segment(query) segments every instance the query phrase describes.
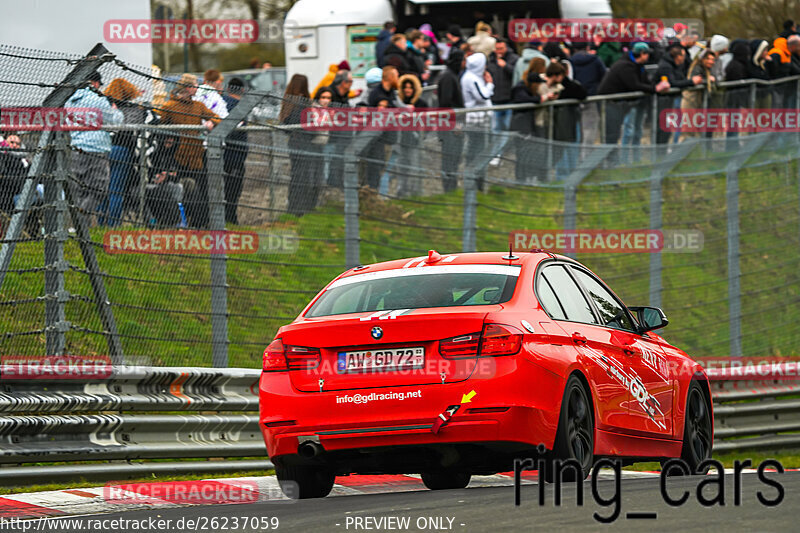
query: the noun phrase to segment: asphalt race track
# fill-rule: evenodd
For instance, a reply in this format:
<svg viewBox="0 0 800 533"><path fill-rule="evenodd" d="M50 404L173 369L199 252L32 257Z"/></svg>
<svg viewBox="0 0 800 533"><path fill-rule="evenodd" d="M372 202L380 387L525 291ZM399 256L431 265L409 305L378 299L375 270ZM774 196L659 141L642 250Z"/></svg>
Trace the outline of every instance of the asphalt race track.
<svg viewBox="0 0 800 533"><path fill-rule="evenodd" d="M608 517L614 514L615 480L599 479L596 488L602 502L595 502L590 481L584 482L584 505L576 505L576 486L570 482L563 487L561 507L553 505L554 485L546 485L544 506L538 505L539 489L537 484L522 485L520 507L514 507L514 486L490 486L444 491L413 491L351 495L293 502L275 501L233 505L214 505L133 511L129 512L55 519L32 526L29 531L76 531L56 522L63 520L115 519L141 520L151 518L170 519L174 525L180 520L196 520L195 527L160 529L158 531L271 531L272 528L243 526L233 529L233 519L263 520L278 517L277 531L317 532L358 531L626 531L636 530L680 532L691 531L753 531L778 532L797 531L800 507L800 471L766 474L785 489L785 497L779 505L767 508L758 501L757 493L774 502L779 490L760 481L756 474L748 473L741 475L741 505L734 505L734 475L725 475L724 490L725 506L702 507L697 498L697 486L717 476L672 477L667 482L667 491L674 500L689 490L689 499L681 507L670 507L662 498L659 477L621 480L619 517L611 524L602 524L592 514ZM719 494L719 484L709 484L703 487L702 494L710 499ZM120 531L148 531L128 528ZM215 528L210 522L213 517L217 519ZM408 520L407 524L398 525L401 520ZM656 517L646 519L647 512Z"/></svg>

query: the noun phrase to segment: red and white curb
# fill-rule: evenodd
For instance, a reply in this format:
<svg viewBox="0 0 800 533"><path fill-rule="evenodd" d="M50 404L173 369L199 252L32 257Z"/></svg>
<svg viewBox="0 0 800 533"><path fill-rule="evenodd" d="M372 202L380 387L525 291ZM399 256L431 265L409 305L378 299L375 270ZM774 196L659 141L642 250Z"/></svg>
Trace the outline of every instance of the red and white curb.
<svg viewBox="0 0 800 533"><path fill-rule="evenodd" d="M7 495L0 498L0 517L21 519L107 513L197 505L268 502L279 504L290 504L295 501L283 496L275 476L261 477L247 477L184 481L144 483L120 483L116 486L110 486ZM331 497L418 491L427 490L418 475L353 475L338 477L331 493ZM488 476L474 476L467 488L500 487L513 487L513 473L502 473ZM652 478L659 477L659 472L622 471L622 479ZM538 483L538 473L525 471L522 475L522 483L528 485ZM613 479L614 475L612 471L601 471L598 479ZM757 470L745 469L744 473L755 473ZM726 468L726 474L734 471Z"/></svg>

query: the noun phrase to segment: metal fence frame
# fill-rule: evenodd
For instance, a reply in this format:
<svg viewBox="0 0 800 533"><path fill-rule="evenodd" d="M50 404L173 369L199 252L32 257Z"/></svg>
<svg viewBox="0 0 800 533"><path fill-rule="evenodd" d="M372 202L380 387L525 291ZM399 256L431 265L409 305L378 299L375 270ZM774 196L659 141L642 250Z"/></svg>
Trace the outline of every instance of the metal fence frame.
<svg viewBox="0 0 800 533"><path fill-rule="evenodd" d="M50 186L45 187L46 199L56 206L45 215L45 266L46 294L45 331L48 354L63 354L65 346L65 333L71 326L65 319L64 308L70 296L64 285L64 273L68 267L62 257L66 233L64 216L68 208L72 185L64 176L64 167L69 150L63 134L44 132L0 253L0 288L3 282L28 209L34 196L35 177L48 176ZM770 138L770 133L746 136L747 146L729 162L726 171L730 337L730 354L742 356L739 252L738 187L738 171ZM252 92L246 95L231 115L215 128L208 137L210 221L212 230L225 230L223 186L222 149L225 137L269 94ZM344 189L345 255L347 268L361 264L358 185L355 169L360 151L371 139L370 133L363 133L355 138L344 157L346 165ZM93 289L95 304L102 321L113 363L119 364L125 360L113 313L92 246L88 243L88 228L81 213L72 212ZM212 366L225 368L228 364L228 304L226 255L216 253L211 260ZM475 182L495 153L487 148L463 173L464 201L461 250L467 252L476 250L477 216L478 203ZM601 166L615 147L611 145L600 145L564 181L564 229L577 229L577 194L582 183L593 171ZM101 45L97 45L89 53L45 100L44 105L50 107L63 106L70 95L96 70L115 57ZM657 164L650 176L650 216L653 229L661 228L661 184L665 176L692 151L695 143L676 144L672 154ZM540 104L513 104L474 109L454 110L457 117L476 112L546 108L551 112L558 106L580 104L578 100L556 100ZM721 88L750 87L751 103L755 103L756 88L794 82L800 96L800 76L773 81L747 80L720 83ZM650 304L661 304L661 254L652 254L650 268ZM143 132L163 130L179 131L198 130L197 126L162 126L106 126L109 130L136 130ZM643 92L588 97L585 102L601 104L601 117L607 101L648 97ZM263 126L245 126L246 130L291 130L291 126L267 125ZM141 166L139 194L143 195L148 170ZM509 141L515 134L503 134L492 138L500 145ZM548 161L553 161L551 142L548 146ZM657 117L651 112L651 123L654 132ZM658 95L649 95L655 110ZM548 141L552 140L553 130L552 126L548 130ZM679 90L673 89L664 94L679 94ZM708 98L703 98L704 106L708 106ZM701 86L689 90L704 90Z"/></svg>

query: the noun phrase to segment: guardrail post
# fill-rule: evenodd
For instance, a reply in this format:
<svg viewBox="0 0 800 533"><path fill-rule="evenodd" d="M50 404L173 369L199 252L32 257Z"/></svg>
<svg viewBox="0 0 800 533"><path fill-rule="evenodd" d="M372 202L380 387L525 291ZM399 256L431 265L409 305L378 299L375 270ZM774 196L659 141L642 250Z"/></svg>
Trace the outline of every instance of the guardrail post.
<svg viewBox="0 0 800 533"><path fill-rule="evenodd" d="M66 227L66 217L69 210L64 194L67 174L70 162L67 134L63 132L57 132L53 135L56 146L48 148L48 156L42 170L45 198L44 224L45 236L44 248L45 278L45 320L46 354L51 355L63 355L66 347L66 333L72 325L66 320L65 307L70 297L65 287L64 273L69 269L64 254L64 244L69 238Z"/></svg>
<svg viewBox="0 0 800 533"><path fill-rule="evenodd" d="M223 144L225 139L262 99L266 94L247 92L229 114L211 132L207 139L209 221L211 231L225 231L225 210ZM228 367L228 321L227 298L227 253L212 253L210 267L211 287L212 349L212 366L218 368Z"/></svg>

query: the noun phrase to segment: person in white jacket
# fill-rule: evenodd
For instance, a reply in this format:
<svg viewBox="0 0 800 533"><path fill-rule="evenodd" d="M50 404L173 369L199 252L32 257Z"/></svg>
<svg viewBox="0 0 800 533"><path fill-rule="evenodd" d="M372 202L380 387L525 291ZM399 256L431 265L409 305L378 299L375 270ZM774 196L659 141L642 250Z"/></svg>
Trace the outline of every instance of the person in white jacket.
<svg viewBox="0 0 800 533"><path fill-rule="evenodd" d="M492 106L491 99L494 93L494 86L491 75L486 69L487 57L481 53L475 53L466 58L466 69L461 78L461 86L465 108L479 108ZM491 112L487 111L469 113L466 115L467 137L468 144L466 150L465 163L467 167L477 162L477 189L482 190L485 173L485 165L481 163L480 157L489 155L485 151L488 135L491 125Z"/></svg>
<svg viewBox="0 0 800 533"><path fill-rule="evenodd" d="M465 108L490 107L494 90L494 86L491 75L486 69L487 60L485 55L476 53L469 56L466 60L466 69L461 78L462 93ZM488 112L466 114L466 125L491 125L491 116Z"/></svg>
<svg viewBox="0 0 800 533"><path fill-rule="evenodd" d="M223 119L228 115L227 105L221 94L224 79L219 70L213 69L209 69L204 73L203 80L204 83L198 89L193 99L202 103L209 109Z"/></svg>

